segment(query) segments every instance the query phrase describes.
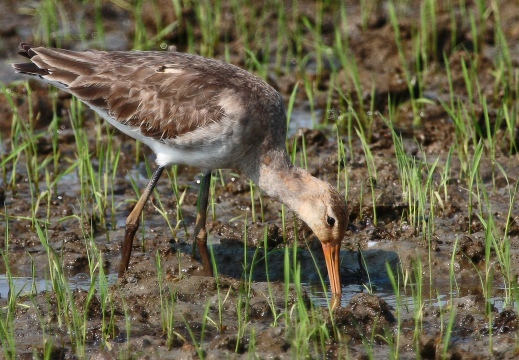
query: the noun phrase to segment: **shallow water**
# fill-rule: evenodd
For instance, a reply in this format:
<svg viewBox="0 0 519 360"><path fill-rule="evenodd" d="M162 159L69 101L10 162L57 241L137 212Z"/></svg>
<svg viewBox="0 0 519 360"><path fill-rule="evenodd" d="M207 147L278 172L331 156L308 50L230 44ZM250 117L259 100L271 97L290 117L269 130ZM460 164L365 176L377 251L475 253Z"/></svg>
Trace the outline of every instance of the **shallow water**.
<svg viewBox="0 0 519 360"><path fill-rule="evenodd" d="M11 277L12 287L7 276L5 275L0 275L0 298L7 299L11 291L15 292L16 296L22 297L29 296L34 296L42 292L53 291L51 280L35 277ZM67 285L69 286L69 290L73 291L78 289L80 290L89 291L92 284L91 278L87 274L79 273L72 277L68 278ZM114 285L117 281L117 274L109 274L107 277L107 283L109 286ZM99 281L97 280L94 286L99 291Z"/></svg>

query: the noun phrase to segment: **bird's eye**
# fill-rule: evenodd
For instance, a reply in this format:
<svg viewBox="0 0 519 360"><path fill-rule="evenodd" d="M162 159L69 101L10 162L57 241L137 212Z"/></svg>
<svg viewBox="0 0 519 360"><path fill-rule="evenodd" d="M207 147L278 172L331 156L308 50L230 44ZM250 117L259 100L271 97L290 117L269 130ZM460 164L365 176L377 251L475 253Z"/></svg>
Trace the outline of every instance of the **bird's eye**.
<svg viewBox="0 0 519 360"><path fill-rule="evenodd" d="M333 217L327 216L327 224L332 227L333 227L336 221Z"/></svg>

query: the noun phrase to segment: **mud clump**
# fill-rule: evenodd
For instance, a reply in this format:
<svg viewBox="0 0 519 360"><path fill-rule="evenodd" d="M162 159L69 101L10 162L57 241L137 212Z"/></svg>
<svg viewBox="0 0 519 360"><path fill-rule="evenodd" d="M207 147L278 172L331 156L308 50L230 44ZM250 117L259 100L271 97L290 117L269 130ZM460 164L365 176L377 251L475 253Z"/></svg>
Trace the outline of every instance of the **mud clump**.
<svg viewBox="0 0 519 360"><path fill-rule="evenodd" d="M352 298L350 302L345 308L337 309L334 313L334 322L338 331L349 336L354 340L359 341L366 337L377 335L383 335L396 323L396 319L392 313L392 309L385 301L374 295L368 294L357 294Z"/></svg>

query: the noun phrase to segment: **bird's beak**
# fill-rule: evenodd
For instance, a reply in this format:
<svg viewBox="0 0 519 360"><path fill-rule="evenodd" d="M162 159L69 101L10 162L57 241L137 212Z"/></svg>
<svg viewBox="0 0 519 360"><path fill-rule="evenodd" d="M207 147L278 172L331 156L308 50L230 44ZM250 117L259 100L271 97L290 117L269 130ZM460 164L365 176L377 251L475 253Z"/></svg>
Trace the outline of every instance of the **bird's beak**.
<svg viewBox="0 0 519 360"><path fill-rule="evenodd" d="M341 299L341 294L342 292L340 274L340 243L336 244L330 243L322 243L323 252L324 254L328 272L332 295L332 308L340 307Z"/></svg>

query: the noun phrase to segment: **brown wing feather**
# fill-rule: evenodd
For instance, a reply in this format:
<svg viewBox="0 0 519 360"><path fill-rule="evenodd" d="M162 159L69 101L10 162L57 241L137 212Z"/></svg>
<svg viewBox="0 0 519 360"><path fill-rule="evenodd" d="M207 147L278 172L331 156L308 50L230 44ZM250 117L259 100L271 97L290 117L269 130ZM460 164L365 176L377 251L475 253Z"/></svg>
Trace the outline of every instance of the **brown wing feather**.
<svg viewBox="0 0 519 360"><path fill-rule="evenodd" d="M23 56L29 57L35 65L15 64L15 69L20 72L43 76L45 80L56 81L63 84L67 90L86 103L106 110L115 119L124 124L139 128L144 135L160 139L174 138L221 119L225 114L224 109L219 104L222 91L232 87L239 79L232 79L240 69L219 61L206 59L184 53L168 52L140 52L138 57L135 52L105 52L97 51L75 52L66 50L37 47L22 43Z"/></svg>

